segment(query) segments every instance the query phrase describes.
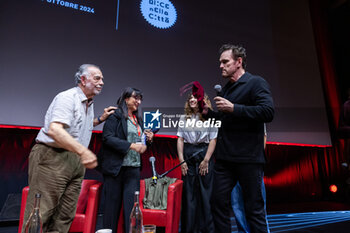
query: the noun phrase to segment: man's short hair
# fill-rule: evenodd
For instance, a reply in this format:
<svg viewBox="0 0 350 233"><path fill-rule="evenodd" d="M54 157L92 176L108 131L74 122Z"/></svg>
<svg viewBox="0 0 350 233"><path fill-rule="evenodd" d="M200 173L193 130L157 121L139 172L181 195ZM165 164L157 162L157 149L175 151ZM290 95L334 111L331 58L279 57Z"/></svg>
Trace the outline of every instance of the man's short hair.
<svg viewBox="0 0 350 233"><path fill-rule="evenodd" d="M81 84L81 78L82 76L86 76L90 74L89 73L88 69L89 67L93 67L99 69L100 69L99 67L93 64L82 64L78 69L78 70L75 74L75 82L77 86L80 82Z"/></svg>
<svg viewBox="0 0 350 233"><path fill-rule="evenodd" d="M247 62L246 55L246 49L243 47L239 45L228 44L223 44L219 50L220 55L225 51L230 50L232 51L233 59L237 60L237 58L241 57L242 59L242 65L243 69L246 69Z"/></svg>

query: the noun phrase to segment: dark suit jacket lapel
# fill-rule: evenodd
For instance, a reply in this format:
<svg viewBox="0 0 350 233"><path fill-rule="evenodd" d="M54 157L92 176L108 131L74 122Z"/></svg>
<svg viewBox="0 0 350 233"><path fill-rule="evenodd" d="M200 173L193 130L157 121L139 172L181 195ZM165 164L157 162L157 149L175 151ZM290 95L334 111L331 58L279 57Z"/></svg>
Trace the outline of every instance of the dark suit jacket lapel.
<svg viewBox="0 0 350 233"><path fill-rule="evenodd" d="M127 137L127 119L123 118L125 117L123 115L121 120L122 124L123 132L125 136L126 139Z"/></svg>
<svg viewBox="0 0 350 233"><path fill-rule="evenodd" d="M117 118L119 118L120 121L122 126L124 137L126 140L127 138L127 118L126 120L124 116L121 111L121 110L118 109L114 114L115 114ZM118 134L117 130L116 129L116 134ZM121 135L118 135L118 137L121 137Z"/></svg>

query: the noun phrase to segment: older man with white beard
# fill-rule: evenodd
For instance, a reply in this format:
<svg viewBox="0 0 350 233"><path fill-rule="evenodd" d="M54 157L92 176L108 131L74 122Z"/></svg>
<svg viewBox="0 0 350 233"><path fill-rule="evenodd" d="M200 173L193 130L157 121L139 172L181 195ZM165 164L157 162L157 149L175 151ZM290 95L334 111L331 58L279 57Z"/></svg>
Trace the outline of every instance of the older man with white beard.
<svg viewBox="0 0 350 233"><path fill-rule="evenodd" d="M36 192L41 194L41 202L40 209L42 217L43 227L43 232L52 232L67 233L74 218L82 181L85 173L85 168L95 168L97 165L96 155L88 149L93 127L105 121L114 111L115 107L111 107L105 108L103 114L97 118L94 118L93 101L93 97L100 93L104 84L101 69L95 65L89 64L83 64L79 68L75 75L76 87L69 89L58 94L51 103L46 113L44 126L40 131L36 139L37 144L33 148L29 156L28 180L29 184L29 192L26 206L22 231L23 232L30 213L33 207Z"/></svg>

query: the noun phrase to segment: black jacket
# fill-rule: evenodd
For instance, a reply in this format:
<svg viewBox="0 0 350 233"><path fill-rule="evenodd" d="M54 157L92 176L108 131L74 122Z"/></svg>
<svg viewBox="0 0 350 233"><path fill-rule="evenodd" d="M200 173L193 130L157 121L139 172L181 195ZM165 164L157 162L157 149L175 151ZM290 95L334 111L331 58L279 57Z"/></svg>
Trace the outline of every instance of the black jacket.
<svg viewBox="0 0 350 233"><path fill-rule="evenodd" d="M113 114L109 116L105 123L103 128L102 139L102 146L100 151L98 155L98 170L107 175L117 176L118 175L123 162L124 157L129 150L131 143L127 141L127 120L122 114L120 109L117 109ZM139 122L139 123L143 130L143 123Z"/></svg>
<svg viewBox="0 0 350 233"><path fill-rule="evenodd" d="M224 86L221 96L234 104L234 111L231 113L226 113L209 111L205 118L215 118L222 121L221 129L219 129L215 153L216 160L228 161L242 163L265 163L265 156L263 147L264 129L264 122L268 122L272 121L274 113L274 107L269 85L264 79L246 72L237 82L233 83L229 82Z"/></svg>

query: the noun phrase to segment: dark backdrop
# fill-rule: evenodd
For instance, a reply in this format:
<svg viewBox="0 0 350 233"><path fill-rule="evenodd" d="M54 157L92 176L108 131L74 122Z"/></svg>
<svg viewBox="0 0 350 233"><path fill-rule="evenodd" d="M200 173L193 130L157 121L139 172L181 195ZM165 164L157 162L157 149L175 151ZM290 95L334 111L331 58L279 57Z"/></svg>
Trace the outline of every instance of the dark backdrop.
<svg viewBox="0 0 350 233"><path fill-rule="evenodd" d="M152 26L143 17L140 10L140 0L75 0L65 1L94 7L94 14L77 10L52 3L54 0L1 0L0 7L0 124L35 126L43 125L44 114L50 102L57 93L73 86L73 74L81 63L95 63L101 67L105 77L105 86L102 94L96 98L95 111L99 115L104 107L115 103L122 89L127 86L134 86L144 91L144 101L142 106L156 109L160 107L170 108L183 106L185 99L179 96L179 88L192 81L197 80L201 82L210 97L214 97L213 86L218 83L224 84L218 68L218 49L221 44L229 42L243 45L248 50L248 71L262 76L270 83L276 107L275 121L267 126L270 141L327 145L331 145L321 81L310 16L308 1L281 0L220 0L214 1L204 0L172 0L177 12L177 19L173 27L161 29ZM118 30L115 29L118 11Z"/></svg>

